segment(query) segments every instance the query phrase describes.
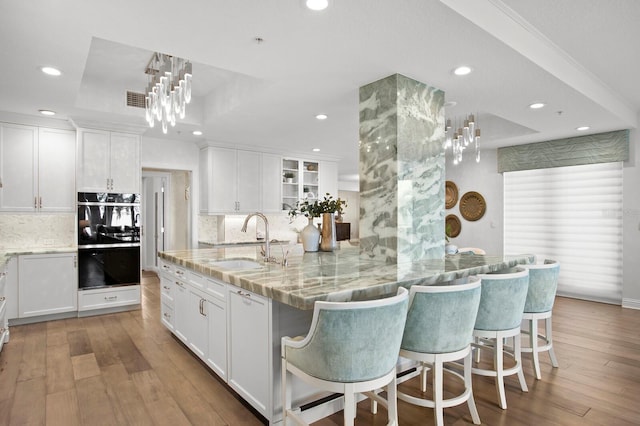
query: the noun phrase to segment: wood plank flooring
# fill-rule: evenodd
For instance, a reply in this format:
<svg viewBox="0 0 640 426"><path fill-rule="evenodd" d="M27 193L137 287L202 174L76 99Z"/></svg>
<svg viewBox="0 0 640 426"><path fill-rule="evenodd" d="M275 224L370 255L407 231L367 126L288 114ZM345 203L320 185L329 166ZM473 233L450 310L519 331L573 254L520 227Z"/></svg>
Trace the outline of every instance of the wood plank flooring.
<svg viewBox="0 0 640 426"><path fill-rule="evenodd" d="M161 326L159 319L159 284L154 273L143 273L142 309L130 312L11 327L11 340L0 354L0 425L261 425L263 420L256 416L220 381ZM541 355L543 380L534 380L529 354L525 354L525 374L529 388L529 393L521 393L515 375L506 379L508 410L502 410L497 406L494 382L489 378L474 376L474 393L482 423L488 425L640 425L640 312L615 306L558 297L554 311L554 337L560 368L553 369L546 354ZM431 409L417 407L399 401L399 420L401 425L433 425ZM386 412L382 407L376 415L370 414L367 401L358 405L357 425L386 425ZM450 425L473 424L466 405L445 409L445 424ZM342 425L342 412L316 422L320 426ZM407 392L417 392L417 379L401 384Z"/></svg>

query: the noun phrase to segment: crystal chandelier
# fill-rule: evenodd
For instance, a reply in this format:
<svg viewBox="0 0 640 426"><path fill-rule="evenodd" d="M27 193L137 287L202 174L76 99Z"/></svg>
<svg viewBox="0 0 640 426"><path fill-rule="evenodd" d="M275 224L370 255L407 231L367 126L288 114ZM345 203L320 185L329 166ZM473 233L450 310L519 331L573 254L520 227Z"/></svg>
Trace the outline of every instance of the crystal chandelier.
<svg viewBox="0 0 640 426"><path fill-rule="evenodd" d="M453 159L453 164L456 165L462 161L462 152L471 145L474 146L476 162L480 162L480 150L479 146L480 134L480 130L477 126L477 123L473 114L471 114L461 120L454 120L453 125L451 119L446 120L445 137L444 150L451 148Z"/></svg>
<svg viewBox="0 0 640 426"><path fill-rule="evenodd" d="M150 127L154 127L155 121L161 122L163 133L167 133L168 125L175 126L176 118L184 119L186 111L186 104L190 104L191 98L192 76L192 64L187 60L156 52L150 60L145 71L149 77L149 81L145 95L145 117Z"/></svg>

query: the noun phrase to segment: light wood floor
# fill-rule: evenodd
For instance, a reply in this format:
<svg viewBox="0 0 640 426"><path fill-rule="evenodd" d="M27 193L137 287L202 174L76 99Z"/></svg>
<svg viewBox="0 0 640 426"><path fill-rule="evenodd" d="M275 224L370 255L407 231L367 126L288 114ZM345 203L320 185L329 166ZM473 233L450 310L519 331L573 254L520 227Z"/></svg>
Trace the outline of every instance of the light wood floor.
<svg viewBox="0 0 640 426"><path fill-rule="evenodd" d="M241 403L227 387L216 378L159 324L159 284L154 274L144 273L142 309L124 313L11 327L11 340L0 354L0 425L259 425L263 422ZM640 425L640 312L605 304L558 298L554 311L555 350L561 367L553 370L545 353L542 357L543 380L535 381L527 354L524 368L530 392L522 394L514 376L506 378L508 410L502 410L497 406L493 379L474 376L474 393L482 423L489 425ZM399 401L400 425L432 425L433 418L431 409L416 407ZM357 425L386 425L386 413L382 408L377 415L369 414L367 401L358 406ZM445 409L445 423L449 425L472 424L466 405ZM320 425L342 425L341 412L316 423ZM417 379L401 385L407 390L415 389Z"/></svg>

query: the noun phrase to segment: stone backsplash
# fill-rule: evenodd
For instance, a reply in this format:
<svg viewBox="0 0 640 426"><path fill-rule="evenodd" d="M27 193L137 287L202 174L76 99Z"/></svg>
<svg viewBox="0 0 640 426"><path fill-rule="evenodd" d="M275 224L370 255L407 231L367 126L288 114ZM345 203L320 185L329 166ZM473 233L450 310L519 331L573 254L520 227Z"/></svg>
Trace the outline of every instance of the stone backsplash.
<svg viewBox="0 0 640 426"><path fill-rule="evenodd" d="M27 248L32 249L36 248L59 247L76 247L76 242L75 215L71 213L65 214L26 214L0 214L0 249L15 248Z"/></svg>

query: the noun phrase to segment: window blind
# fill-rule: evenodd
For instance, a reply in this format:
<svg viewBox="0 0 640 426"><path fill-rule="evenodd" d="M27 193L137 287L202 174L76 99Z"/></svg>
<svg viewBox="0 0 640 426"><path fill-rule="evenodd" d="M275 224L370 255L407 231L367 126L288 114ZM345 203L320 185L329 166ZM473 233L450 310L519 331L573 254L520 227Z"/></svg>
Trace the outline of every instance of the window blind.
<svg viewBox="0 0 640 426"><path fill-rule="evenodd" d="M561 264L558 288L558 294L578 298L620 304L622 299L622 251L623 171L621 162L595 164L509 172L504 172L504 254L531 253L537 255L539 261L546 258L558 260Z"/></svg>

